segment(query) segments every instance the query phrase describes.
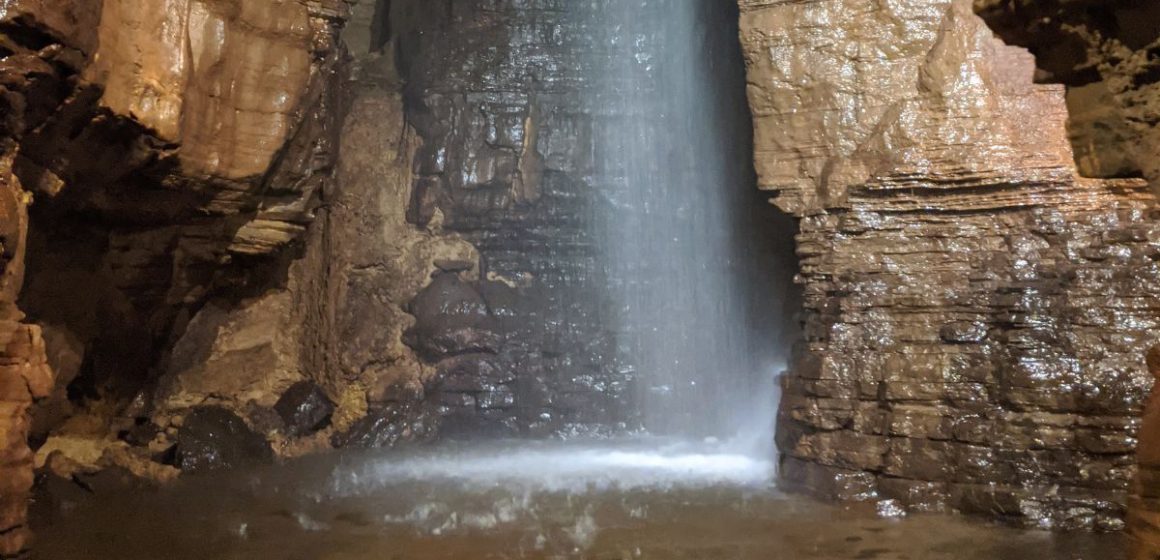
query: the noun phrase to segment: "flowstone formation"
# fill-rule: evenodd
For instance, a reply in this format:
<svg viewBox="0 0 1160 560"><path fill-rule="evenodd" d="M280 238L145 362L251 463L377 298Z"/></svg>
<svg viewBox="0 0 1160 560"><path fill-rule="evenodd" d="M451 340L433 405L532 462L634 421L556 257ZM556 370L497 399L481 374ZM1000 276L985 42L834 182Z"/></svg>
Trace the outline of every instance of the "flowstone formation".
<svg viewBox="0 0 1160 560"><path fill-rule="evenodd" d="M774 203L801 218L798 245L805 296L805 337L786 379L777 432L785 479L820 493L844 499L880 499L905 510L981 512L1036 527L1111 529L1122 527L1142 402L1151 383L1139 351L1155 340L1160 288L1154 199L1143 180L1088 180L1078 176L1065 126L1067 115L1062 87L1033 84L1034 60L1023 50L1002 45L973 13L968 0L885 3L861 0L776 3L742 0L742 34L749 73L760 187L775 193Z"/></svg>

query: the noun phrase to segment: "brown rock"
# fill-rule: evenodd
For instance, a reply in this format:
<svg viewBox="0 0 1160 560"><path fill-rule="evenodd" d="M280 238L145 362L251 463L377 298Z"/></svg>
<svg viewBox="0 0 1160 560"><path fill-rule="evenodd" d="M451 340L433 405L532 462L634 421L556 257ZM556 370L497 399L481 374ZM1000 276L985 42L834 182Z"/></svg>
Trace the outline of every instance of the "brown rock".
<svg viewBox="0 0 1160 560"><path fill-rule="evenodd" d="M1131 421L1140 411L1143 390L1150 384L1133 341L1152 340L1160 321L1160 307L1146 303L1160 294L1160 280L1145 254L1156 227L1147 215L1156 206L1143 181L1080 179L1065 126L1068 112L1061 86L1033 84L1035 61L1026 51L1001 44L972 12L970 0L935 0L903 6L863 0L772 2L742 0L742 42L746 54L759 186L775 195L774 204L800 218L798 241L806 334L785 385L778 441L782 452L800 462L886 475L927 492L913 503L983 512L985 500L1009 501L1011 513L1030 525L1103 527L1121 515L1131 454ZM1056 483L1078 489L1068 499L1040 498L1036 486ZM974 484L1002 488L983 496ZM890 496L906 505L904 487Z"/></svg>

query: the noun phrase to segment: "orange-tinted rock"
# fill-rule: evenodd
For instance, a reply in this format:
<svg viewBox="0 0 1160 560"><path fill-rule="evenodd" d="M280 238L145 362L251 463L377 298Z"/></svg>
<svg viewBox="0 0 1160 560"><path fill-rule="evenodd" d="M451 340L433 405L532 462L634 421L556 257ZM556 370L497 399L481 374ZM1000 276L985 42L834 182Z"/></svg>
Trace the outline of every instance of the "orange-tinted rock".
<svg viewBox="0 0 1160 560"><path fill-rule="evenodd" d="M105 1L99 30L100 47L85 76L105 86L101 104L119 114L130 115L165 141L181 145L179 157L185 173L233 179L249 179L265 173L297 123L299 104L312 76L312 39L314 31L307 6L295 0L269 0L265 2L176 0L146 4L128 0Z"/></svg>

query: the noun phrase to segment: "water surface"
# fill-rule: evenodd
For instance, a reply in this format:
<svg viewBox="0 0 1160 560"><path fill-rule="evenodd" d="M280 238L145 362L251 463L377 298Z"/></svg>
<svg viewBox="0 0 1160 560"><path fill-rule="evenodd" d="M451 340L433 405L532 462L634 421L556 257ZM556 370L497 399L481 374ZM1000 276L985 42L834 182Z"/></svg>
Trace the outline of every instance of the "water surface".
<svg viewBox="0 0 1160 560"><path fill-rule="evenodd" d="M40 515L38 557L49 559L367 559L536 559L540 558L659 559L875 559L881 560L996 559L1029 560L1114 559L1124 557L1120 535L1064 534L1016 530L961 517L932 515L885 519L872 507L834 506L780 492L771 484L772 464L718 446L647 442L637 444L563 445L511 445L307 459L247 472L189 477L160 492L105 492L72 508Z"/></svg>

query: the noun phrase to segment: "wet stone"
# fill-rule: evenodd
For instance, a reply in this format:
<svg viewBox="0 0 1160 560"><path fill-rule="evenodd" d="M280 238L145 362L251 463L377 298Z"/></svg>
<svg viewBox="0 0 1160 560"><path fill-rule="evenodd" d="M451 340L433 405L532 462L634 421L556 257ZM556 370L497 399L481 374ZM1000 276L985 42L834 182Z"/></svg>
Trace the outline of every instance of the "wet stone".
<svg viewBox="0 0 1160 560"><path fill-rule="evenodd" d="M231 469L252 464L267 463L273 461L273 452L265 438L251 430L241 418L226 409L218 407L199 407L186 415L176 437L177 442L175 451L176 465L184 471L193 473L223 469Z"/></svg>
<svg viewBox="0 0 1160 560"><path fill-rule="evenodd" d="M955 322L943 326L939 332L941 339L947 342L958 343L977 343L983 341L987 334L987 327L984 323L976 322Z"/></svg>
<svg viewBox="0 0 1160 560"><path fill-rule="evenodd" d="M282 420L287 433L292 436L301 436L313 433L325 428L329 423L335 409L335 405L318 385L311 381L303 381L290 386L273 407Z"/></svg>
<svg viewBox="0 0 1160 560"><path fill-rule="evenodd" d="M416 320L414 327L407 332L405 340L429 361L465 353L494 353L498 351L502 338L484 300L475 288L454 274L446 273L439 275L413 299L409 310Z"/></svg>
<svg viewBox="0 0 1160 560"><path fill-rule="evenodd" d="M440 418L436 411L426 404L408 401L399 403L390 403L377 410L373 410L343 433L336 434L330 439L333 446L341 448L347 447L364 449L387 448L406 442L420 442L432 439L440 429Z"/></svg>

